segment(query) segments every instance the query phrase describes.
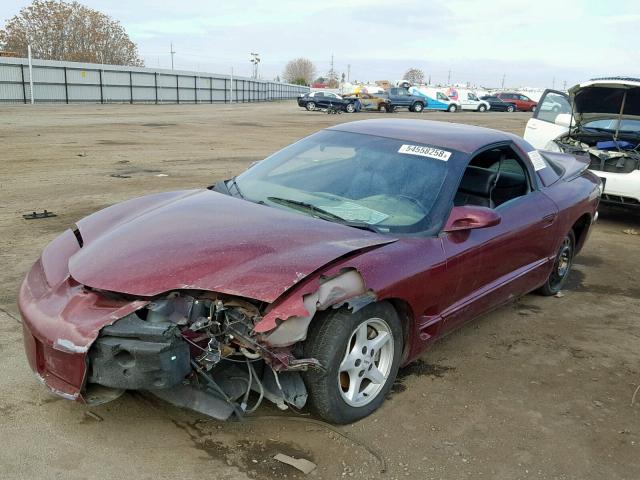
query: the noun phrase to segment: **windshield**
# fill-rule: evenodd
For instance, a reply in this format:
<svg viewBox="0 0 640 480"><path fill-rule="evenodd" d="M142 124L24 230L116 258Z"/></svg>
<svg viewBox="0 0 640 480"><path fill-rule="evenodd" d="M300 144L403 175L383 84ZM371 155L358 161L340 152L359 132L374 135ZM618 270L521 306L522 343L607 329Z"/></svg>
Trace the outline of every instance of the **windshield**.
<svg viewBox="0 0 640 480"><path fill-rule="evenodd" d="M365 226L380 232L421 232L427 230L432 223L430 215L447 174L447 161L453 152L411 142L354 133L325 130L304 139L274 154L237 177L235 182L245 199L337 222Z"/></svg>
<svg viewBox="0 0 640 480"><path fill-rule="evenodd" d="M618 119L601 119L584 123L583 128L587 129L608 130L614 132L616 131L618 123ZM628 119L623 119L620 121L620 125L619 132L640 133L640 120Z"/></svg>

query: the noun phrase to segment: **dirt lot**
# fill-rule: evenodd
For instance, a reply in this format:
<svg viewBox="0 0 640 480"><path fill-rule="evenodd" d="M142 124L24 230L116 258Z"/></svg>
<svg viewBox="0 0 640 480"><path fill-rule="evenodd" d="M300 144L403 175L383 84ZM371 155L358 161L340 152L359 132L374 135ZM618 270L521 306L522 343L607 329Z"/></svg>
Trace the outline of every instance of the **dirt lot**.
<svg viewBox="0 0 640 480"><path fill-rule="evenodd" d="M171 106L0 106L1 169L0 174L0 352L3 364L0 379L0 478L129 479L221 479L302 478L302 474L271 459L277 451L307 458L319 464L311 478L527 479L640 479L640 394L632 406L632 395L640 381L640 237L623 231L640 231L640 214L605 209L576 266L564 298L528 296L481 319L439 342L417 363L403 370L388 401L377 413L354 425L334 428L311 422L299 415L261 407L256 418L242 423L222 423L173 407L144 394L130 393L109 404L91 409L49 396L29 371L23 353L15 299L20 280L46 243L82 216L110 204L150 192L207 185L241 171L252 162L302 136L333 123L388 114L328 115L303 111L290 102L280 104ZM528 114L426 113L421 117L488 126L522 134ZM26 221L20 214L45 208L59 215L54 218ZM401 113L394 116L415 118L415 114ZM380 474L381 458L388 472Z"/></svg>

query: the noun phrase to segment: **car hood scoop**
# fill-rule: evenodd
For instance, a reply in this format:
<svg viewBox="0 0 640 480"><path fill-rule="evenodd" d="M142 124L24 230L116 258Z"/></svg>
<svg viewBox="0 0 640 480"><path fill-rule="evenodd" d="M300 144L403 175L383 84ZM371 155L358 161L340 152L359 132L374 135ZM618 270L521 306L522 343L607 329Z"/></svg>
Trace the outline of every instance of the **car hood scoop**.
<svg viewBox="0 0 640 480"><path fill-rule="evenodd" d="M93 288L147 297L178 289L200 289L272 302L295 284L332 261L365 249L393 242L393 238L279 209L253 203L207 190L150 196L110 207L79 222L78 227L84 238L84 246L69 259L69 272L76 281Z"/></svg>

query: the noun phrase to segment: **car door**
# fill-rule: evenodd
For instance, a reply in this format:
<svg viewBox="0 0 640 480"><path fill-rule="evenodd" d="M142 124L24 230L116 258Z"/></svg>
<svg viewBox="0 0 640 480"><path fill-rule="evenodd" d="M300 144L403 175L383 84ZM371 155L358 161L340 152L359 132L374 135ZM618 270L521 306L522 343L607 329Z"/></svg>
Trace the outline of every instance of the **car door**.
<svg viewBox="0 0 640 480"><path fill-rule="evenodd" d="M480 102L477 96L472 92L467 92L467 102L469 106L470 109L476 110L479 106Z"/></svg>
<svg viewBox="0 0 640 480"><path fill-rule="evenodd" d="M532 117L527 123L524 134L524 139L537 149L545 149L549 143L559 136L569 131L569 129L565 122L557 123L558 115L563 114L571 114L572 110L568 95L562 92L555 90L547 89L543 94L536 108Z"/></svg>
<svg viewBox="0 0 640 480"><path fill-rule="evenodd" d="M405 90L401 88L392 88L391 91L392 102L394 106L399 107L407 107L407 96Z"/></svg>
<svg viewBox="0 0 640 480"><path fill-rule="evenodd" d="M510 146L507 151L512 155L512 160L522 167L529 191L493 208L501 217L501 222L496 226L462 232L445 233L442 237L443 247L447 260L447 277L452 279L449 287L454 293L454 301L443 313L444 324L443 331L453 330L465 322L513 298L528 292L541 284L549 273L550 258L555 250L555 240L558 234L557 207L539 188L533 180L535 173L528 162Z"/></svg>

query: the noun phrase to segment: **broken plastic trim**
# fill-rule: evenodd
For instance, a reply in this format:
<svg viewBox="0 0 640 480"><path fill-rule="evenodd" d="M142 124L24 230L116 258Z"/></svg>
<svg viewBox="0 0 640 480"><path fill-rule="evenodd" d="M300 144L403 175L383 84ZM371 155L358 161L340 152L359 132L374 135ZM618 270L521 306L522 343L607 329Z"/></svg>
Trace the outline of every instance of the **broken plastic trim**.
<svg viewBox="0 0 640 480"><path fill-rule="evenodd" d="M270 330L269 326L274 325L274 330L265 337L265 343L274 347L286 347L306 339L309 324L316 313L331 308L338 308L346 304L354 313L377 299L376 293L367 289L362 275L354 268L345 268L333 277L320 277L318 288L314 292L304 293L292 300L285 300L282 305L278 306L265 315L256 327L256 332L265 332Z"/></svg>

